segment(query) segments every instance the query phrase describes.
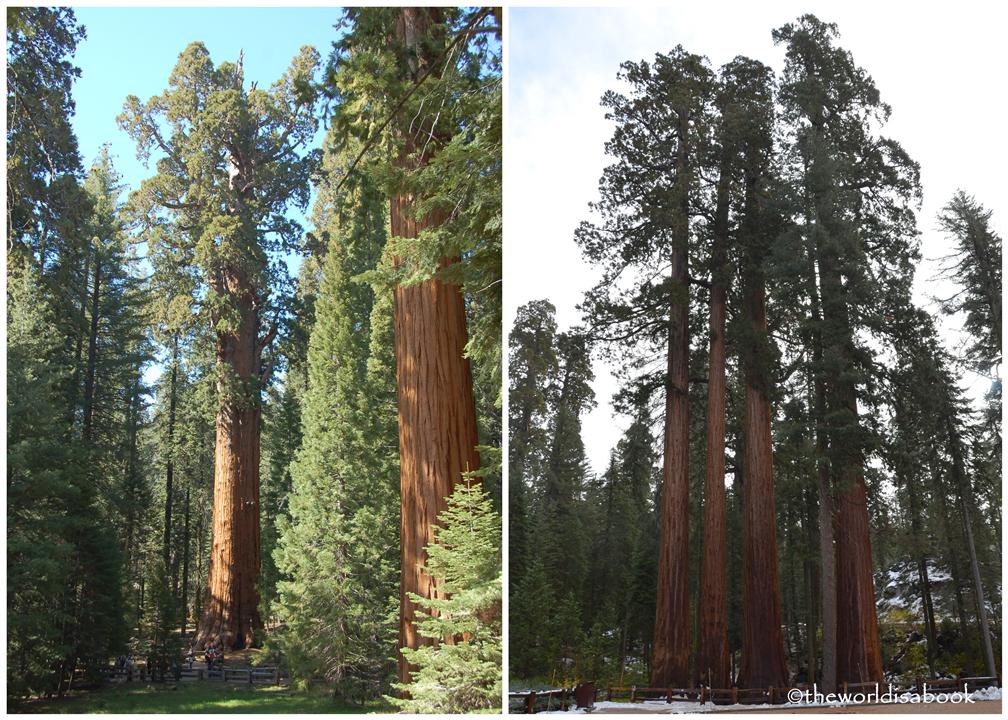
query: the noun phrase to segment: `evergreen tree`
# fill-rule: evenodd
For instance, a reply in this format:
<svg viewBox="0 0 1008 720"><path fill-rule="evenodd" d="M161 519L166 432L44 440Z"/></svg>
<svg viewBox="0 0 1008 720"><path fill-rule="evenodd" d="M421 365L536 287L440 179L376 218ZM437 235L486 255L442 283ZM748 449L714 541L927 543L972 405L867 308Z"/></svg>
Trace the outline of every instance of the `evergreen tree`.
<svg viewBox="0 0 1008 720"><path fill-rule="evenodd" d="M477 377L490 378L491 395L499 400L500 330L500 52L487 36L494 32L490 8L367 8L346 12L348 31L335 46L331 64L331 88L337 100L333 125L342 143L364 142L348 170L363 160L365 173L382 180L382 190L389 199L390 239L381 276L393 286L400 443L401 584L400 646L414 647L426 641L415 632L412 593L438 598L437 584L423 572L423 548L432 541L435 519L452 487L467 473L477 472L490 481L496 474L491 461L481 470L472 363ZM400 658L399 680L407 682L410 667ZM483 431L484 439L499 437L499 431ZM374 117L385 118L374 131Z"/></svg>
<svg viewBox="0 0 1008 720"><path fill-rule="evenodd" d="M492 510L490 498L478 483L465 482L457 484L447 503L446 510L440 514L435 544L427 547L427 572L440 581L446 597L430 599L414 594L413 599L420 607L417 630L436 644L402 649L407 661L415 667L411 683L397 685L398 690L410 693L408 698L393 700L403 712L462 713L499 708L501 692L502 630L502 574L500 544L500 517Z"/></svg>
<svg viewBox="0 0 1008 720"><path fill-rule="evenodd" d="M290 519L281 519L275 560L279 571L288 579L280 582L277 610L288 627L279 642L298 677L324 676L341 695L374 697L384 689L388 678L388 659L396 652L389 612L396 594L394 565L387 559L396 542L395 464L383 448L394 444L394 428L380 419L392 416L392 407L380 393L392 380L392 366L380 361L388 354L374 344L388 341L389 303L375 301L372 289L357 276L375 266L385 243L384 210L373 184L365 179L357 184L354 194L329 207L332 197L322 194L315 214L329 240L314 310L315 318L308 349L308 383L303 400L303 442L291 470Z"/></svg>
<svg viewBox="0 0 1008 720"><path fill-rule="evenodd" d="M75 109L71 87L81 71L72 64L72 55L86 34L70 8L12 7L7 10L7 229L8 248L16 257L27 254L44 274L49 261L65 249L68 235L75 236L71 211L84 199L77 181L83 170L76 138L69 122ZM77 220L86 214L86 210L78 210ZM16 262L10 258L9 269Z"/></svg>
<svg viewBox="0 0 1008 720"><path fill-rule="evenodd" d="M942 311L949 314L965 312L964 328L975 340L967 350L971 365L984 372L1000 363L1002 353L1001 332L1002 287L1001 276L1001 238L990 226L991 213L960 189L943 208L938 217L939 226L954 245L954 252L945 258L942 275L957 282L962 288L954 295L942 302Z"/></svg>
<svg viewBox="0 0 1008 720"><path fill-rule="evenodd" d="M199 643L236 648L252 646L261 627L257 583L260 562L259 483L259 429L261 388L270 379L272 363L263 363L263 352L272 347L279 325L262 327L270 312L278 313L278 303L271 296L279 269L269 262L270 254L294 248L301 228L283 215L289 204L307 205L309 175L315 164L314 153L297 154L310 141L317 126L312 80L319 60L316 52L306 46L292 62L288 72L268 90L245 88L242 60L214 67L203 44L193 43L181 54L166 92L143 104L134 96L128 98L119 122L138 144L138 155L146 161L155 148L162 154L155 174L129 200L145 227L157 226L167 215L190 230L180 240L194 256L206 294L201 305L217 335L218 382L220 386L217 457L215 469L214 559L211 564L209 590L223 601L208 605L200 625Z"/></svg>

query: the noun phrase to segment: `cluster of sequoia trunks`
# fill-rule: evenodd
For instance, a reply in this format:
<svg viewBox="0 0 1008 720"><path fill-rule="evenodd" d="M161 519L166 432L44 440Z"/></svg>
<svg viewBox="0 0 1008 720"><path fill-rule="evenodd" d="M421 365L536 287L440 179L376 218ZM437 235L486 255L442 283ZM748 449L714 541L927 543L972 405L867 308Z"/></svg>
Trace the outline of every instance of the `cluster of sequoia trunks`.
<svg viewBox="0 0 1008 720"><path fill-rule="evenodd" d="M789 680L784 650L776 536L770 394L772 387L767 330L766 282L763 269L773 230L768 228L763 199L768 156L756 139L743 153L743 196L739 228L742 334L740 355L744 397L743 437L734 479L743 486L743 609L741 666L737 678L731 678L727 637L727 610L725 496L725 322L730 270L728 265L730 165L726 152L715 193L710 294L710 342L702 558L696 659L690 674L690 623L688 559L688 362L689 348L688 191L678 186L672 240L661 528L651 683L653 687L688 687L697 684L754 688L787 686ZM882 680L862 453L852 443L840 464L833 453L835 474L821 468L822 498L823 612L824 628L822 685L832 687L837 681L869 682ZM816 337L819 356L824 348L850 362L851 331L836 258L814 250L819 272L819 288L810 274L814 309L830 319L833 337ZM856 387L848 378L817 379L817 412L846 413L848 423L857 424ZM677 185L690 182L688 142L679 141L676 162ZM680 138L689 137L688 112L678 108ZM825 437L819 436L819 450L824 451Z"/></svg>

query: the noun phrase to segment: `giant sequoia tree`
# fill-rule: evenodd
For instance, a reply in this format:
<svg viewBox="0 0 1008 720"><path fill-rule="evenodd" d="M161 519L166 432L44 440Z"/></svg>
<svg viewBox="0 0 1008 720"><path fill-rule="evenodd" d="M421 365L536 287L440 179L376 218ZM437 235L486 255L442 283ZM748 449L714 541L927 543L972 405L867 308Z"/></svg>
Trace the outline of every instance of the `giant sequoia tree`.
<svg viewBox="0 0 1008 720"><path fill-rule="evenodd" d="M617 159L607 168L600 182L601 200L592 207L603 219L600 224L582 223L576 237L588 259L604 267L603 281L589 293L584 304L596 337L610 345L643 352L664 346L665 369L647 380L665 388L664 460L660 550L652 685L661 687L686 685L689 681L688 490L689 411L688 407L690 218L695 214L690 198L696 187L694 156L700 135L707 131L712 79L705 60L680 48L667 55L656 55L654 62L623 63L621 75L632 87L629 96L608 91L602 99L617 127L605 150Z"/></svg>
<svg viewBox="0 0 1008 720"><path fill-rule="evenodd" d="M393 285L399 425L401 527L400 648L434 642L416 633L413 594L432 599L443 597L436 580L425 571L425 547L433 541L436 518L462 474L480 472L480 462L471 358L499 382L499 299L500 215L500 119L499 52L488 44L487 35L500 32L489 9L400 8L348 11L352 29L336 46L334 62L337 105L334 126L345 130L345 136L368 139L357 158L386 181L383 188L390 197L390 237L386 275ZM409 665L400 657L400 680L408 682ZM386 121L372 131L375 110ZM372 146L382 149L384 155L364 157ZM469 295L472 337L464 295Z"/></svg>
<svg viewBox="0 0 1008 720"><path fill-rule="evenodd" d="M822 359L814 370L824 382L824 414L818 418L828 446L828 459L836 511L837 680L850 682L881 681L882 669L876 613L865 474L867 434L858 412L859 383L863 383L864 349L857 345L858 327L878 327L882 288L893 296L908 290L915 250L915 219L912 207L919 199L919 169L895 141L874 135L873 124L884 122L890 114L870 76L854 63L850 53L834 45L837 28L808 15L773 32L775 40L787 46L781 93L783 116L794 148L790 158L793 181L801 191L800 222L810 258L810 282L822 319L813 323L817 346L813 353Z"/></svg>
<svg viewBox="0 0 1008 720"><path fill-rule="evenodd" d="M910 301L918 252L915 210L921 195L918 167L896 142L878 134L890 114L871 78L836 41L837 28L806 15L773 35L787 50L780 79L758 61L737 57L712 81L702 61L680 49L654 62L621 66L626 95L610 92L602 99L616 128L605 152L616 161L605 170L592 211L600 220L581 224L576 237L588 260L603 267L601 282L585 294L586 331L624 383L613 404L634 419L635 448L647 442L647 424L664 403L665 464L652 512L635 501L644 536L627 533L624 489L648 476L640 462L620 462L631 432L619 442L604 474L574 473L583 490L558 513L548 467L536 473L535 458L571 416L529 355L560 348L553 323L539 337L528 320L553 317L535 304L520 310L510 379L519 401L511 435L523 522L520 581L511 597L515 671L530 678L607 679L613 684L687 685L691 681L762 689L808 680L823 686L947 672L995 672L1000 590L990 555L1000 531L1000 383L994 381L979 419L964 400L955 371L965 367L985 373L999 365L1000 242L986 211L961 192L943 209L939 222L955 245L943 272L960 286L942 303L950 314L965 313L970 355L956 364L933 318ZM693 659L688 634L695 597L698 635ZM571 572L585 557L580 545L588 544L587 573ZM566 436L563 447L579 448L578 438ZM685 550L702 536L701 553Z"/></svg>
<svg viewBox="0 0 1008 720"><path fill-rule="evenodd" d="M214 66L204 45L194 42L181 54L164 93L143 104L135 97L128 98L119 121L136 141L141 159L157 152L156 175L145 181L129 202L144 228L175 222L183 231L178 240L190 248L204 287L201 308L216 333L219 400L215 457L213 545L208 589L197 642L235 648L253 645L260 626L257 583L260 564L259 451L260 394L273 368L262 360L277 334L278 302L270 295L279 269L269 261L271 251L294 248L300 227L283 215L290 204L306 207L314 153L298 154L312 138L318 122L314 114L315 94L311 84L319 60L316 51L304 47L285 75L268 90L245 85L241 60Z"/></svg>

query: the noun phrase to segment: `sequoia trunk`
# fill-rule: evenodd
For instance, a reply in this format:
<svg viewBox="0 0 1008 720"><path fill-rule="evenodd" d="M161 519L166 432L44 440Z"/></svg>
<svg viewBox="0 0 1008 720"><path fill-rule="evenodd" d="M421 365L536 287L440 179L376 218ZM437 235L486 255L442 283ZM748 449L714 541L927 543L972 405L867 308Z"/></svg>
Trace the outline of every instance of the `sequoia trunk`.
<svg viewBox="0 0 1008 720"><path fill-rule="evenodd" d="M680 141L677 156L677 182L678 202L671 254L670 302L663 459L661 525L651 685L656 688L686 687L689 682L690 625L689 599L688 510L688 445L689 441L688 382L689 329L688 322L689 291L688 262L688 160L686 143ZM688 131L688 115L682 110L679 117L679 136L686 139Z"/></svg>
<svg viewBox="0 0 1008 720"><path fill-rule="evenodd" d="M856 386L850 374L854 366L853 347L845 290L840 275L838 258L832 249L824 248L820 252L819 275L824 327L824 348L829 356L842 360L844 371L830 375L827 392L828 412L833 419L835 438L831 443L831 465L834 473L836 510L837 682L857 683L882 681L882 665L876 613L863 452L857 438L859 427Z"/></svg>
<svg viewBox="0 0 1008 720"><path fill-rule="evenodd" d="M401 538L400 647L414 648L434 641L420 636L415 627L416 607L408 593L431 599L445 597L434 578L422 570L426 560L425 547L433 542L437 516L446 508L446 499L465 472L479 469L475 412L471 372L464 351L467 340L465 311L460 287L434 279L413 286L395 288L395 348L397 371L401 497ZM425 226L409 217L409 198L399 197L392 200L392 236L413 237ZM400 654L399 673L401 682L408 682L410 669Z"/></svg>
<svg viewBox="0 0 1008 720"><path fill-rule="evenodd" d="M235 332L217 332L217 360L223 374L218 383L222 399L216 417L213 520L209 578L197 642L198 647L214 644L232 650L253 646L262 625L258 611L259 599L257 581L260 568L260 518L259 495L260 435L259 375L261 351L258 334L258 318L254 306L252 292L237 274L229 280L231 294L238 306L240 321Z"/></svg>
<svg viewBox="0 0 1008 720"><path fill-rule="evenodd" d="M718 184L712 255L714 268L710 304L710 339L707 420L707 435L704 492L703 545L699 609L699 632L695 672L698 682L714 688L727 688L730 683L727 637L727 579L725 496L725 358L726 354L725 335L728 276L727 257L730 167L723 161Z"/></svg>
<svg viewBox="0 0 1008 720"><path fill-rule="evenodd" d="M742 355L744 378L744 454L743 458L744 492L743 611L742 658L739 685L749 688L782 687L788 683L781 622L782 616L777 552L770 406L768 397L769 378L765 279L762 268L762 257L750 255L743 267L743 301L747 335Z"/></svg>
<svg viewBox="0 0 1008 720"><path fill-rule="evenodd" d="M467 334L465 307L460 286L435 279L408 286L397 286L394 291L395 343L400 454L401 530L400 539L401 567L399 647L415 648L435 641L419 636L415 625L416 609L409 593L432 599L445 597L436 580L422 569L426 561L425 547L433 542L437 516L447 507L446 499L465 473L479 469L473 383L469 362L464 356ZM416 48L418 60L410 69L414 83L431 61L430 26L440 20L439 9L410 7L400 9L396 36L405 47ZM415 209L420 199L405 192L391 198L391 236L415 239L425 228L438 227L445 219L439 211L417 218ZM416 147L406 126L402 131L407 150L399 164L426 164L437 142L430 143L426 155L410 159L408 153ZM411 128L425 139L437 136L437 129L425 118ZM398 661L400 682L409 683L411 668L400 653ZM441 258L442 267L458 261L454 258Z"/></svg>

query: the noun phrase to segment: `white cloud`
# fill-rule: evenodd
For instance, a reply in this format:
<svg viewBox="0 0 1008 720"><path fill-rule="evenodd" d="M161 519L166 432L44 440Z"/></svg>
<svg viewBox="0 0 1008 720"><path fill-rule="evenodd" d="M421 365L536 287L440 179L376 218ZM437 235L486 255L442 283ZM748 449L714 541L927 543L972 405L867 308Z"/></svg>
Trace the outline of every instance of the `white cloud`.
<svg viewBox="0 0 1008 720"><path fill-rule="evenodd" d="M840 26L840 42L872 75L894 114L883 132L898 141L921 166L925 200L918 219L925 259L942 255L945 241L936 230L935 215L957 188L963 187L994 213L995 225L1004 228L1003 174L1008 154L1004 137L1003 40L1005 13L1000 4L961 2L944 6L851 2L843 5L821 2L727 3L684 3L667 7L599 8L514 8L509 12L509 81L505 179L505 329L510 327L519 304L546 296L556 305L558 322L562 328L580 321L575 307L598 274L585 264L573 239L574 228L588 216L588 203L597 197L597 182L605 163L602 147L612 131L598 102L604 90L614 87L619 62L647 58L681 44L691 51L707 55L715 68L742 53L781 69L784 49L772 45L771 30L809 11ZM594 469L601 471L627 419L613 420L609 398L617 386L609 372L596 365L599 407L584 420L584 437ZM918 271L916 294L919 303L935 291L933 263L925 262ZM986 383L969 379L971 395L982 396ZM948 329L950 347L955 341L955 322Z"/></svg>

